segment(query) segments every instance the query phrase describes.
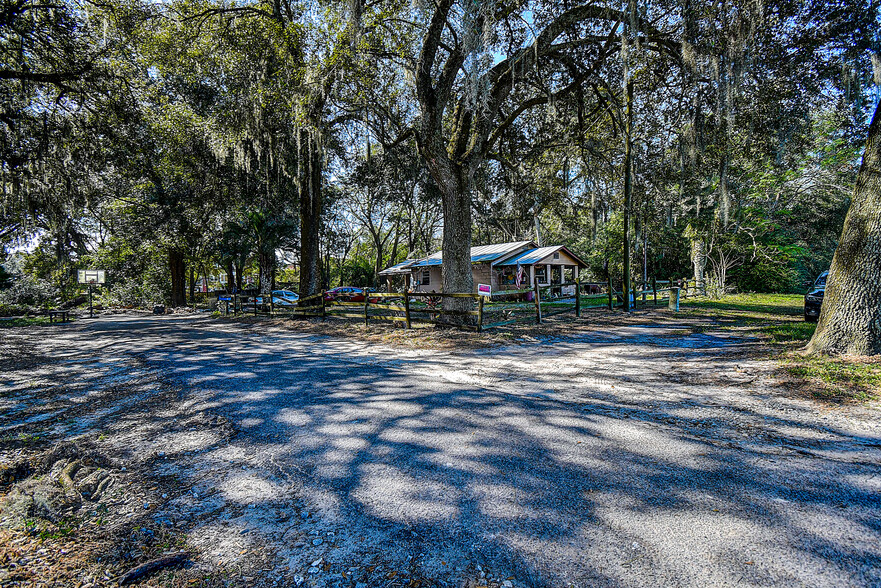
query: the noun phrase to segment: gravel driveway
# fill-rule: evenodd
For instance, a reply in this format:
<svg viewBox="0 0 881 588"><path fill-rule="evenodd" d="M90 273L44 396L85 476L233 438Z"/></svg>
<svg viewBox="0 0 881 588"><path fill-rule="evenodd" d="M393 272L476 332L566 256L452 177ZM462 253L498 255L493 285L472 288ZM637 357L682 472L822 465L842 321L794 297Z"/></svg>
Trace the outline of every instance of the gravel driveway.
<svg viewBox="0 0 881 588"><path fill-rule="evenodd" d="M768 363L750 359L743 342L715 333L694 334L677 327L626 326L554 342L529 341L499 349L455 353L396 349L355 341L277 330L262 334L201 317L110 317L54 330L53 345L72 363L124 357L182 387L181 406L226 418L238 433L220 440L207 428L173 429L173 410L158 416L149 436L118 441L139 454L156 456L156 474L179 476L181 489L155 515L184 529L206 566L225 564L252 550L273 554L271 563L251 580L265 585L365 586L449 585L538 586L881 586L881 412L875 408L831 408L785 396Z"/></svg>

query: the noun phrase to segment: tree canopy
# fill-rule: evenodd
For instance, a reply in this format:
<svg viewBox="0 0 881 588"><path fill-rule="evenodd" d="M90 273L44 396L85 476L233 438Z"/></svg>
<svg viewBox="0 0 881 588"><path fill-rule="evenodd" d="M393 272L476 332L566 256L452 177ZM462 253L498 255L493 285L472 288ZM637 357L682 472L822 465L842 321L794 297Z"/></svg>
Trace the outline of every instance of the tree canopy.
<svg viewBox="0 0 881 588"><path fill-rule="evenodd" d="M443 250L444 289L463 292L472 288L468 249L474 245L525 239L566 245L587 259L595 280L695 276L715 293L733 289L796 291L830 264L847 212L878 91L872 77L881 74L878 4L867 0L819 1L496 2L441 0L437 2L276 0L62 1L1 0L0 155L3 190L1 239L9 267L61 298L74 297L73 269L99 263L113 270L108 296L123 304L185 303L207 279L267 291L280 282L308 294L333 285L378 285L377 271L404 259Z"/></svg>

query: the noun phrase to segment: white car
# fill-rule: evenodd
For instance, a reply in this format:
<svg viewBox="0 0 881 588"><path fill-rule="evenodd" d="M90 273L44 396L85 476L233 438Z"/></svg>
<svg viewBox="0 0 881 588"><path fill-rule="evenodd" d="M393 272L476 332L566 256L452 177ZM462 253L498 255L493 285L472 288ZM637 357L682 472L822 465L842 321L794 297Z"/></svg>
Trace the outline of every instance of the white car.
<svg viewBox="0 0 881 588"><path fill-rule="evenodd" d="M275 306L294 306L297 304L298 296L297 294L286 290L276 290L272 292L272 304ZM265 304L263 296L256 296L246 303L244 304L252 304L255 302L259 305Z"/></svg>
<svg viewBox="0 0 881 588"><path fill-rule="evenodd" d="M296 305L299 297L298 294L288 290L274 290L272 293L272 300L274 305L287 306L291 306Z"/></svg>

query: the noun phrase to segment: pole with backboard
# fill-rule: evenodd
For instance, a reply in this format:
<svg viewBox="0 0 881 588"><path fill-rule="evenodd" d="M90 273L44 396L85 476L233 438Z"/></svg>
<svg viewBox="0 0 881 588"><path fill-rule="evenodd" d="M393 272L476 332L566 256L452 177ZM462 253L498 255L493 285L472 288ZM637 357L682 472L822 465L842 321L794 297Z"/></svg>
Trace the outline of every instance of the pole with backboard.
<svg viewBox="0 0 881 588"><path fill-rule="evenodd" d="M78 283L83 284L87 284L89 289L89 313L90 318L93 318L93 285L100 285L105 284L105 270L78 270Z"/></svg>

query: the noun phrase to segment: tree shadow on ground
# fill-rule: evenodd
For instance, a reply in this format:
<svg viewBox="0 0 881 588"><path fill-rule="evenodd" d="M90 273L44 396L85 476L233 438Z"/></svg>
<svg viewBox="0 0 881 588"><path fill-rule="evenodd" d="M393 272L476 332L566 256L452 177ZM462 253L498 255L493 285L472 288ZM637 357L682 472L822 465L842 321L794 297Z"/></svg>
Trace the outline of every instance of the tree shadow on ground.
<svg viewBox="0 0 881 588"><path fill-rule="evenodd" d="M729 404L694 382L671 383L664 365L703 363L716 370L733 369L732 340L689 336L654 346L642 333L595 337L595 346L614 348L619 367L597 366L596 376L535 373L521 367L509 378L479 372L490 359L480 354L404 357L348 341L295 335L243 336L208 323L151 321L93 329L108 349L132 354L188 388L200 407L228 417L241 431L234 444L268 466L261 472L232 470L229 446L209 440L189 447L161 431L174 428L156 415L157 446L196 452L205 469L228 470L213 488L221 504L281 509L291 487L337 528L328 561L382 554L393 560L418 559L423 574L452 578L473 563L508 571L525 585L870 585L881 582L881 505L878 500L880 439L819 421L809 404L782 402ZM574 343L545 351L554 356L583 353L584 347ZM284 552L295 566L315 556ZM636 362L659 366L654 371L625 369ZM278 530L268 523L261 530L271 542ZM231 519L235 525L253 525L252 518ZM531 351L523 347L518 362Z"/></svg>

